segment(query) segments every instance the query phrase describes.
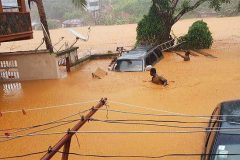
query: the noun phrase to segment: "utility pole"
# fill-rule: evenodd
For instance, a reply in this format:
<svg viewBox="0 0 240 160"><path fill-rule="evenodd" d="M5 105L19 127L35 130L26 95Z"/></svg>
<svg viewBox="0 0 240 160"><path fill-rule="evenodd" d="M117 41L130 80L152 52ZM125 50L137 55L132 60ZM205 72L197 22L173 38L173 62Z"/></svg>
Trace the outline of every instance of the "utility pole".
<svg viewBox="0 0 240 160"><path fill-rule="evenodd" d="M62 160L68 160L71 140L72 136L87 122L98 110L106 104L107 100L106 98L102 98L99 103L94 107L91 110L86 116L82 117L80 121L70 130L69 131L55 146L49 149L48 153L47 153L40 159L43 160L49 160L64 146L62 157Z"/></svg>

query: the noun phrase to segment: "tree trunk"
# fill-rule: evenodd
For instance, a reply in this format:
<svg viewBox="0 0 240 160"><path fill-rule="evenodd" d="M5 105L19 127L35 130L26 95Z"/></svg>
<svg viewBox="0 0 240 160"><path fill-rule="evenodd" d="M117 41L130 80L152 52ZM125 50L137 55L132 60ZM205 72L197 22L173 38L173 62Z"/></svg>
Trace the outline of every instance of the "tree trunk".
<svg viewBox="0 0 240 160"><path fill-rule="evenodd" d="M35 0L38 10L40 18L40 20L44 28L43 29L43 33L45 41L46 47L51 53L53 52L53 48L50 37L50 33L48 27L47 20L46 16L45 11L42 0Z"/></svg>
<svg viewBox="0 0 240 160"><path fill-rule="evenodd" d="M158 43L163 43L172 39L171 34L170 35L173 24L171 22L171 18L166 15L162 15L158 17L162 18L161 19L163 26L162 26L163 28L161 32L157 38L158 38L158 42L156 43L160 44Z"/></svg>

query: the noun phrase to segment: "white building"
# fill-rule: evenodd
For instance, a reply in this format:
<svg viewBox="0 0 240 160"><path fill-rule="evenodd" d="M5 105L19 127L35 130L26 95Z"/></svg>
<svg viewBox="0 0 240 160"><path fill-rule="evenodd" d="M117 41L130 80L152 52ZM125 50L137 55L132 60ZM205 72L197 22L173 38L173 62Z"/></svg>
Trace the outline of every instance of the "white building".
<svg viewBox="0 0 240 160"><path fill-rule="evenodd" d="M87 0L87 10L91 12L99 11L100 9L100 0Z"/></svg>

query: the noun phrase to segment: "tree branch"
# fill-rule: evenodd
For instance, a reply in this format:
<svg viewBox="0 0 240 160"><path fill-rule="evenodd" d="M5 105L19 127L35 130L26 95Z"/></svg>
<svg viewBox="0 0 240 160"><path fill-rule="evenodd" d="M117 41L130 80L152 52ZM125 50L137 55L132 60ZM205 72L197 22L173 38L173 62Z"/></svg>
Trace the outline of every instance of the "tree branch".
<svg viewBox="0 0 240 160"><path fill-rule="evenodd" d="M182 16L188 12L189 12L197 8L202 4L208 0L200 0L196 2L193 6L187 7L182 9L177 16L173 19L173 23L176 23Z"/></svg>
<svg viewBox="0 0 240 160"><path fill-rule="evenodd" d="M176 12L177 3L178 5L179 0L172 0L172 7L170 11L170 13L173 17L175 10Z"/></svg>
<svg viewBox="0 0 240 160"><path fill-rule="evenodd" d="M173 3L172 7L173 5L173 9L174 11L176 7L179 1L180 0L172 0L172 5Z"/></svg>

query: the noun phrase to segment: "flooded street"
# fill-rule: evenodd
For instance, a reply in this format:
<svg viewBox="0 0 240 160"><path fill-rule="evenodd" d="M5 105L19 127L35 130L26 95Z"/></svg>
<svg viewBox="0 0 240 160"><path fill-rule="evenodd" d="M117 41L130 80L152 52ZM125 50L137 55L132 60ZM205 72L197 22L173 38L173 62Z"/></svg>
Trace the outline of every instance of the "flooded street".
<svg viewBox="0 0 240 160"><path fill-rule="evenodd" d="M83 126L79 131L167 131L171 132L178 131L184 131L205 130L200 128L208 126L205 124L184 124L164 122L158 122L159 126L131 124L105 123L104 120L123 120L176 121L207 122L208 120L195 117L156 116L156 114L169 114L171 112L192 115L210 115L217 104L223 101L236 99L240 99L240 50L239 46L230 46L219 42L214 44L214 49L206 51L219 58L211 58L201 55L197 57L192 56L190 62L183 62L181 58L173 53L164 53L165 58L155 65L159 74L164 76L170 81L169 86L165 87L155 85L149 82L143 82L151 79L148 72L138 73L122 73L108 72L108 75L102 79L92 79L92 73L99 67L106 71L111 60L101 60L91 61L85 64L73 72L69 74L67 78L54 80L25 81L9 87L3 84L0 85L0 110L3 114L0 117L0 157L19 155L27 153L46 151L49 147L54 145L65 134L41 136L32 136L19 138L5 142L4 134L11 133L10 128L21 128L51 122L79 112L88 109L97 104L102 97L108 97L109 105L96 113L93 118L104 121L91 121ZM180 153L201 154L205 137L205 133L186 133L124 134L102 134L80 133L77 137L73 137L71 145L71 152L87 155L128 155L159 156L167 154L176 154ZM44 131L39 132L41 133L64 132L75 125L77 121ZM50 125L19 132L12 135L23 135L27 133L32 133L58 124ZM82 157L71 155L69 159L78 159L95 160L104 158L88 157ZM25 160L33 160L40 159L44 154L21 158ZM173 159L186 160L199 160L199 157L179 157ZM82 113L68 119L72 120L79 119L87 113ZM195 129L181 128L189 126L200 127ZM15 113L4 113L7 111L16 111L21 110ZM60 153L53 159L60 159L61 155ZM170 160L174 157L165 157L164 160ZM109 158L114 160L131 158ZM178 126L179 128L166 126L167 125ZM22 112L22 109L27 112L25 116ZM149 114L149 115L132 114L136 113ZM17 88L13 91L8 88ZM222 48L216 49L220 44ZM112 112L117 110L123 112ZM225 40L230 35L226 35ZM216 30L215 34L220 32ZM31 112L27 109L33 109Z"/></svg>
<svg viewBox="0 0 240 160"><path fill-rule="evenodd" d="M233 51L225 52L221 50L215 50L211 51L219 58L215 59L207 58L203 56L195 57L189 62L182 62L180 58L170 53L165 53L165 59L156 65L158 71L171 81L169 86L165 88L142 81L151 79L147 73L115 73L111 72L103 79L92 79L91 74L98 66L106 70L109 60L103 60L93 61L83 66L76 71L71 73L68 78L59 80L31 81L21 83L22 89L11 95L1 91L1 111L46 107L65 104L85 102L91 101L85 104L33 111L28 111L25 116L21 112L4 114L0 119L1 123L1 129L16 128L29 126L53 121L90 108L97 103L93 100L100 100L101 96L109 98L109 109L134 112L158 114L165 114L162 112L143 109L115 103L120 102L142 106L155 109L187 114L194 115L210 115L212 111L219 102L227 100L236 99L240 97L240 76L239 72L240 68L240 52ZM193 134L79 134L80 148L75 137L72 139L71 151L74 152L85 154L116 155L142 155L157 156L172 153L201 153L204 137L204 133L195 133ZM48 136L27 137L0 143L0 150L1 156L9 156L15 153L27 153L47 150L48 147L54 145L63 135L52 135ZM180 131L188 131L193 129L178 129L165 127L145 126L117 124L109 124L98 122L90 122L83 127L80 131ZM141 119L199 121L208 121L197 118L157 117L145 116L108 112L108 116L109 120L124 119L122 120L131 119L136 120ZM46 133L66 131L73 126L77 122L62 126L43 132ZM106 120L107 111L101 110L93 117L97 119ZM185 157L181 159L198 159L198 157ZM40 155L31 157L30 159L39 159ZM84 159L97 159L99 158L86 157ZM75 160L79 157L70 156ZM197 126L206 126L203 124L197 124ZM40 128L31 130L36 132ZM18 134L29 133L29 131L20 133ZM79 118L79 115L72 118ZM3 135L6 131L0 133Z"/></svg>

